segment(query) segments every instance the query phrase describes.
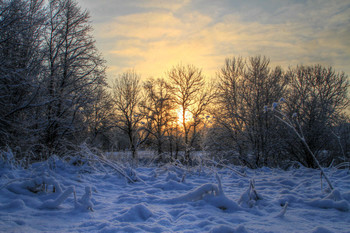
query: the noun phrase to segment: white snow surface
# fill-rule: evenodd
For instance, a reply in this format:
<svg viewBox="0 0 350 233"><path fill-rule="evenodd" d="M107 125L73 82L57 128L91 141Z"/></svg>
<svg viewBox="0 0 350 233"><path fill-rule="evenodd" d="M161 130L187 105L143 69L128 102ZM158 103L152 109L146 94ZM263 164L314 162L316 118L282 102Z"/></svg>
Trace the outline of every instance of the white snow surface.
<svg viewBox="0 0 350 233"><path fill-rule="evenodd" d="M240 167L220 168L203 166L191 168L168 165L160 167L135 167L134 171L140 179L136 183L130 183L112 167L105 166L101 169L94 166L73 166L56 158L50 161L34 164L26 169L13 166L7 163L0 163L0 232L221 232L311 232L315 233L336 232L350 232L350 174L348 170L325 169L335 188L331 193L324 179L321 186L320 171L306 168L294 168L287 171L265 167L255 170Z"/></svg>

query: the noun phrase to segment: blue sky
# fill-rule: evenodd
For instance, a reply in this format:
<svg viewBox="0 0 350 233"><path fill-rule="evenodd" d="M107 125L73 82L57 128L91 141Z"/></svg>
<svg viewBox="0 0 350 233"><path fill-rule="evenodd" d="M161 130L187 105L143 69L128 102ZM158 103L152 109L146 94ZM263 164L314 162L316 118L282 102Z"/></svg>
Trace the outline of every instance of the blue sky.
<svg viewBox="0 0 350 233"><path fill-rule="evenodd" d="M321 64L327 66L331 65L338 71L343 71L350 76L350 1L302 0L287 0L283 1L271 0L224 0L220 1L202 0L176 0L172 1L154 0L98 0L78 0L81 6L90 11L94 34L98 47L107 61L108 69L108 75L111 79L117 75L129 69L134 69L144 77L161 77L172 67L178 63L191 64L203 69L203 73L210 77L214 77L216 72L224 63L225 58L236 56L249 57L247 56L263 55L270 58L272 66L279 65L285 68L299 64Z"/></svg>

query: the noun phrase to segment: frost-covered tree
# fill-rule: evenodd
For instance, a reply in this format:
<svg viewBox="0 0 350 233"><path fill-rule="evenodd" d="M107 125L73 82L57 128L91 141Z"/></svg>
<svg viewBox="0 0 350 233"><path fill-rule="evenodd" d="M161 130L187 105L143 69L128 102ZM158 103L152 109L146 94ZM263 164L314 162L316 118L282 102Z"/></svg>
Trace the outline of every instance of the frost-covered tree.
<svg viewBox="0 0 350 233"><path fill-rule="evenodd" d="M36 118L37 107L41 106L43 103L38 102L38 97L40 94L40 85L42 74L42 62L43 58L41 46L42 44L44 24L45 20L42 0L6 0L1 2L0 7L0 107L0 146L9 146L13 148L17 146L22 150L27 150L36 139L38 122Z"/></svg>
<svg viewBox="0 0 350 233"><path fill-rule="evenodd" d="M45 79L45 96L48 102L46 110L44 111L46 124L43 134L43 142L48 147L50 152L57 152L57 149L65 145L67 141L75 142L75 135L81 131L82 129L80 124L83 120L82 112L95 100L95 93L99 88L105 84L105 72L104 61L96 49L95 42L92 36L88 12L81 9L74 0L52 0L49 1L48 10L49 17L45 41L46 43L46 57L47 73Z"/></svg>

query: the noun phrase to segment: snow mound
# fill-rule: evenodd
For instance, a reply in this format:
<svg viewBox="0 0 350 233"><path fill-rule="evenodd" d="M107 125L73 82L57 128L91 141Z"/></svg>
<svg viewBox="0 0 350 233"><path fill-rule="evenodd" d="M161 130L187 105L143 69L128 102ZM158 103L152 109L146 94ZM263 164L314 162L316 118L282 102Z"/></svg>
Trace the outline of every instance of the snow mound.
<svg viewBox="0 0 350 233"><path fill-rule="evenodd" d="M31 195L35 195L36 193L43 192L48 192L48 191L52 192L61 193L62 191L61 187L59 183L55 178L51 177L46 173L44 173L39 176L29 179L23 180L25 181L19 181L9 184L7 187L8 190L16 194Z"/></svg>
<svg viewBox="0 0 350 233"><path fill-rule="evenodd" d="M221 194L216 196L210 195L207 196L203 199L206 201L210 204L226 212L231 212L241 210L241 207L234 201Z"/></svg>
<svg viewBox="0 0 350 233"><path fill-rule="evenodd" d="M336 209L340 211L348 212L350 208L348 202L344 200L339 201L335 201L327 199L315 199L317 200L307 201L306 203L313 207L325 209Z"/></svg>
<svg viewBox="0 0 350 233"><path fill-rule="evenodd" d="M322 199L317 199L305 202L308 204L313 207L327 209L336 209L340 211L347 212L350 210L350 207L348 201L344 200L339 190L337 189L335 189L326 196L326 197Z"/></svg>
<svg viewBox="0 0 350 233"><path fill-rule="evenodd" d="M339 201L343 200L342 196L339 190L337 189L333 189L335 190L331 190L333 191L329 193L324 199L334 200L335 201Z"/></svg>
<svg viewBox="0 0 350 233"><path fill-rule="evenodd" d="M1 205L0 206L0 210L7 210L9 211L14 210L19 210L24 208L25 206L25 204L23 200L20 199L16 199L7 204Z"/></svg>
<svg viewBox="0 0 350 233"><path fill-rule="evenodd" d="M144 204L137 204L129 209L127 212L120 216L116 218L116 220L124 222L138 222L145 221L154 215L153 214Z"/></svg>
<svg viewBox="0 0 350 233"><path fill-rule="evenodd" d="M168 181L172 180L177 182L181 182L181 180L177 175L176 173L168 172L168 174L165 180Z"/></svg>

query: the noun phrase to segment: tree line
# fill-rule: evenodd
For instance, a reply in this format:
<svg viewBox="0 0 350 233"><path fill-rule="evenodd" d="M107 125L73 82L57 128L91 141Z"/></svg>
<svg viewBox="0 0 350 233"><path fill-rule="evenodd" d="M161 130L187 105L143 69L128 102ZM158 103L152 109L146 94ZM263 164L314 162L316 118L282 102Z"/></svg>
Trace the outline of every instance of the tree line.
<svg viewBox="0 0 350 233"><path fill-rule="evenodd" d="M222 67L212 79L206 78L201 69L191 65L177 64L161 78L144 80L135 70L129 70L119 75L109 87L106 81L105 62L95 46L88 12L82 10L74 0L7 0L0 3L0 150L12 150L19 159L42 160L53 154L62 156L74 152L83 143L107 151L130 150L132 159L137 159L138 149L149 149L155 151L158 161L163 162L178 160L188 163L194 163L193 151L205 151L211 158L221 159L251 167L278 166L296 161L307 167L315 167L312 157L298 137L278 119L273 111L265 111L264 106L270 107L273 103L282 102L276 107L285 113L285 117L292 117L302 131L310 148L323 164L348 160L350 151L350 129L347 108L349 104L348 92L349 84L347 75L336 72L333 68L319 65L307 66L301 65L284 70L280 67L272 67L268 58L260 56L246 58L234 57L226 60Z"/></svg>

